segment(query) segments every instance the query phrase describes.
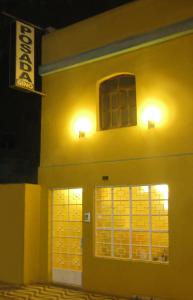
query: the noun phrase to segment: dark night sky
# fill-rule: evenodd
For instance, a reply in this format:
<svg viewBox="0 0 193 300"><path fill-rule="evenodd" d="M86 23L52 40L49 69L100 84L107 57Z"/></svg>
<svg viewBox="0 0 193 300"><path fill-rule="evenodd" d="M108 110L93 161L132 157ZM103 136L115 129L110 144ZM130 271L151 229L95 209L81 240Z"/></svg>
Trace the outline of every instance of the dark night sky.
<svg viewBox="0 0 193 300"><path fill-rule="evenodd" d="M27 21L31 22L44 28L50 26L57 28L60 28L91 16L129 2L133 1L135 0L0 0L0 9L5 11Z"/></svg>
<svg viewBox="0 0 193 300"><path fill-rule="evenodd" d="M12 19L1 13L5 12L12 15L21 20L30 22L45 29L48 27L61 28L89 17L126 3L140 0L47 0L0 0L0 93L0 183L37 183L37 174L40 158L40 135L41 113L41 97L31 93L27 93L9 88L9 64L10 60L9 56L10 40L10 24ZM39 46L38 56L40 59L40 48Z"/></svg>

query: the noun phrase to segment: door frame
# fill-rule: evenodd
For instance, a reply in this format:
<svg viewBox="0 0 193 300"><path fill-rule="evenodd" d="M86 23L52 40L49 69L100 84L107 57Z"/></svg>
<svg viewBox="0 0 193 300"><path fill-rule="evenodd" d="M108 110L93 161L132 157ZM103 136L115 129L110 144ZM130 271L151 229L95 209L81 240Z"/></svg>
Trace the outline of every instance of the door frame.
<svg viewBox="0 0 193 300"><path fill-rule="evenodd" d="M78 284L67 282L58 282L53 280L53 274L54 270L53 265L53 221L54 195L54 191L61 190L70 190L81 189L82 191L82 220L81 218L82 234L81 239L83 239L83 187L65 187L55 188L53 187L49 189L50 195L49 199L50 197L49 210L50 208L49 217L49 223L48 227L49 229L49 238L50 248L49 246L50 251L49 260L50 272L50 276L49 276L52 283L54 283L64 285L72 286L81 288L82 286L82 281L83 275L82 277L83 271L83 265L81 271L74 271L75 272L80 272L80 284ZM83 262L83 247L81 247L82 249L81 258ZM66 273L69 273L67 272L71 270L66 270ZM81 244L82 246L82 241Z"/></svg>

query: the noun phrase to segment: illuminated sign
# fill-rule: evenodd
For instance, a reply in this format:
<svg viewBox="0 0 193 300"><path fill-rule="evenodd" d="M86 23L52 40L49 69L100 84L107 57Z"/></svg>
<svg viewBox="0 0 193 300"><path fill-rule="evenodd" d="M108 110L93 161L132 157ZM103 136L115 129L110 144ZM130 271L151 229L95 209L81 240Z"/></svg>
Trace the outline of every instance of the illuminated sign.
<svg viewBox="0 0 193 300"><path fill-rule="evenodd" d="M34 90L34 36L34 29L33 27L21 22L17 21L16 22L16 50L15 71L15 86L23 89Z"/></svg>

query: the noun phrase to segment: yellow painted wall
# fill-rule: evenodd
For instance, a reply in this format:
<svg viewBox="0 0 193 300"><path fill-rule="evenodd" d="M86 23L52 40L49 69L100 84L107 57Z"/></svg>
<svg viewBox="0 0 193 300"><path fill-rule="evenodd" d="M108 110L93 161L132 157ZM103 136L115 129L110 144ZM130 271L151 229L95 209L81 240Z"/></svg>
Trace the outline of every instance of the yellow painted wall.
<svg viewBox="0 0 193 300"><path fill-rule="evenodd" d="M24 209L25 187L24 185L9 185L0 185L0 237L1 241L0 246L0 281L15 283L22 283L24 274L23 273L23 267L24 245Z"/></svg>
<svg viewBox="0 0 193 300"><path fill-rule="evenodd" d="M172 300L193 300L192 278L193 260L193 244L191 236L193 213L192 181L193 165L193 122L192 113L193 109L192 90L193 84L192 73L193 33L183 37L122 55L43 77L43 87L46 94L42 102L42 131L41 164L39 171L39 183L43 185L41 208L41 281L51 280L49 225L50 203L48 195L51 188L83 187L83 212L91 211L92 221L83 225L83 289L125 296L134 294L145 295L153 295ZM94 185L119 185L160 184L169 184L169 264L150 263L115 260L94 257ZM138 1L118 9L80 23L46 36L43 42L43 53L44 63L52 62L80 51L87 50L140 32L149 30L193 16L193 1L160 1L146 0ZM101 80L108 77L122 72L136 74L137 107L138 126L102 131L98 131L98 87ZM153 129L148 129L141 120L143 109L151 104L158 106L163 114L160 123ZM92 132L84 138L79 139L74 133L72 129L77 118L83 116L90 118L92 125ZM109 181L102 181L102 175L109 175ZM116 14L116 22L111 22ZM103 24L104 32L98 24Z"/></svg>
<svg viewBox="0 0 193 300"><path fill-rule="evenodd" d="M106 45L118 40L155 30L163 26L166 26L172 23L179 22L185 19L192 17L193 7L193 2L190 0L179 1L181 0L140 0L127 4L96 16L56 31L43 37L43 45L42 52L43 50L42 63L44 64L51 63L70 56Z"/></svg>
<svg viewBox="0 0 193 300"><path fill-rule="evenodd" d="M193 133L193 123L192 112L193 108L192 93L192 72L191 68L193 45L192 40L193 34L167 42L113 58L47 76L43 80L44 88L47 94L43 101L42 131L41 166L47 166L85 162L127 159L131 157L154 156L192 152L193 141L190 137ZM102 78L121 72L132 72L136 77L137 108L138 126L128 127L115 130L98 131L98 84ZM141 119L144 108L152 103L160 108L163 114L160 124L153 130L149 130L143 124ZM93 126L91 135L84 139L78 139L73 130L74 123L80 116L87 116L91 121ZM114 144L119 145L118 152Z"/></svg>
<svg viewBox="0 0 193 300"><path fill-rule="evenodd" d="M34 185L27 184L25 187L25 216L24 237L25 241L24 264L24 282L27 283L39 282L40 278L40 268L41 264L40 259L40 203L41 189L39 185Z"/></svg>
<svg viewBox="0 0 193 300"><path fill-rule="evenodd" d="M129 296L133 294L154 295L167 299L184 300L191 300L193 297L193 288L191 282L192 278L193 256L193 245L191 237L191 233L193 214L192 182L193 162L193 157L173 157L165 159L164 158L156 159L127 161L129 162L110 164L106 163L77 166L54 168L42 168L40 171L40 180L49 187L83 187L83 208L84 212L91 211L92 220L90 224L85 222L83 226L83 288L87 290L97 291L99 292ZM149 184L166 183L169 185L169 227L170 231L169 246L169 264L167 265L156 263L124 261L98 258L94 257L94 197L93 193L95 185ZM42 242L42 280L52 280L48 275L48 260L47 241ZM42 221L44 228L43 235L48 236L48 228L47 226L48 216L44 213ZM108 183L102 182L102 175L109 175L109 179ZM46 213L47 211L47 197L44 201Z"/></svg>
<svg viewBox="0 0 193 300"><path fill-rule="evenodd" d="M35 185L15 184L7 184L3 185L0 185L0 235L1 239L0 252L0 281L19 284L35 282L39 281L39 234L40 226L39 228L40 218L39 212L40 198L40 187Z"/></svg>

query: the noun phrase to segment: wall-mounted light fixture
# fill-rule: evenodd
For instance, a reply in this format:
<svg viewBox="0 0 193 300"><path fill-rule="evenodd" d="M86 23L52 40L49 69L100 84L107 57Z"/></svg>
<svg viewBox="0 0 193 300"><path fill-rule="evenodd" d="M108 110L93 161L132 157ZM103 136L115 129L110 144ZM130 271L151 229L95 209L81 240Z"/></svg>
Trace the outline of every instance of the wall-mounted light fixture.
<svg viewBox="0 0 193 300"><path fill-rule="evenodd" d="M89 119L85 117L81 117L76 120L74 125L75 131L79 138L83 138L87 136L86 135L91 131L91 123L90 119Z"/></svg>
<svg viewBox="0 0 193 300"><path fill-rule="evenodd" d="M159 108L154 106L150 106L150 107L145 108L142 114L142 117L143 123L147 124L148 129L150 129L155 128L158 123L160 123L161 119L161 112Z"/></svg>
<svg viewBox="0 0 193 300"><path fill-rule="evenodd" d="M155 128L155 121L151 120L148 120L148 129Z"/></svg>
<svg viewBox="0 0 193 300"><path fill-rule="evenodd" d="M79 138L81 138L85 137L85 131L81 131L80 129L79 134Z"/></svg>

